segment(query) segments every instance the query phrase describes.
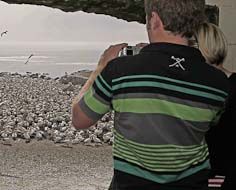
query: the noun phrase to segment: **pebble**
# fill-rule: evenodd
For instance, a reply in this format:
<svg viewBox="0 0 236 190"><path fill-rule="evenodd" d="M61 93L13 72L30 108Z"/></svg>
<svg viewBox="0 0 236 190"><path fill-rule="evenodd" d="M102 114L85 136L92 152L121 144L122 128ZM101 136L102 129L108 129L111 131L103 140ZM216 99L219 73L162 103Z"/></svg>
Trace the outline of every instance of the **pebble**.
<svg viewBox="0 0 236 190"><path fill-rule="evenodd" d="M83 144L89 146L99 146L103 144L107 144L112 145L114 140L112 130L114 126L114 112L107 113L101 120L99 120L96 124L85 130L77 130L72 126L71 117L71 104L74 97L79 93L81 86L73 81L65 83L58 80L53 79L40 74L34 74L28 73L24 75L20 74L0 73L0 141L7 141L24 139L26 143L30 143L33 140L49 140L55 143L74 144Z"/></svg>

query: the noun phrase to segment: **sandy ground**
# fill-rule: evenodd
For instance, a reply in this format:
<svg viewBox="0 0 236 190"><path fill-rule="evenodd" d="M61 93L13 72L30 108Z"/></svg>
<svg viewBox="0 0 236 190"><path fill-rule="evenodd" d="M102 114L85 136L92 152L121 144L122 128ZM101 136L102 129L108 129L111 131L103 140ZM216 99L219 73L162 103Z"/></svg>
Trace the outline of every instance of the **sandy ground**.
<svg viewBox="0 0 236 190"><path fill-rule="evenodd" d="M61 147L61 145L56 145L51 142L43 141L45 142L32 142L28 144L21 142L13 143L12 146L7 145L3 145L0 140L0 190L104 190L108 189L112 176L112 151L110 146L94 147L88 147L80 145L74 145L72 147Z"/></svg>

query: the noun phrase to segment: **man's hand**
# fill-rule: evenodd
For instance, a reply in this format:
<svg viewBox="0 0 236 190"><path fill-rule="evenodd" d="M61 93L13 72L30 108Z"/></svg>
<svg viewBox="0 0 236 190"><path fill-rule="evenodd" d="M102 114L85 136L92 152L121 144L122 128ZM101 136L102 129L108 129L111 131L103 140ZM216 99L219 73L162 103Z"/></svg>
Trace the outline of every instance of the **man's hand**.
<svg viewBox="0 0 236 190"><path fill-rule="evenodd" d="M117 57L118 57L120 51L124 48L128 46L128 44L127 43L124 43L120 44L110 46L108 49L106 49L100 58L97 68L100 72L102 71L111 60L116 58Z"/></svg>

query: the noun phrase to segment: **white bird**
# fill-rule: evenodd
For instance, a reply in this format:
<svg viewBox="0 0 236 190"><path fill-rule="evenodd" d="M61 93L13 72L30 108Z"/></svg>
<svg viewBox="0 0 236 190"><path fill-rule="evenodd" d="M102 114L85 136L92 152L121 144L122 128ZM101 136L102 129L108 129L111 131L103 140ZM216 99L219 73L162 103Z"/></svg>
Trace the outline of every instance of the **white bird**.
<svg viewBox="0 0 236 190"><path fill-rule="evenodd" d="M28 58L26 62L24 63L27 64L32 56L34 56L32 53Z"/></svg>
<svg viewBox="0 0 236 190"><path fill-rule="evenodd" d="M3 37L4 34L5 36L8 32L9 31L5 31L1 33L1 37Z"/></svg>

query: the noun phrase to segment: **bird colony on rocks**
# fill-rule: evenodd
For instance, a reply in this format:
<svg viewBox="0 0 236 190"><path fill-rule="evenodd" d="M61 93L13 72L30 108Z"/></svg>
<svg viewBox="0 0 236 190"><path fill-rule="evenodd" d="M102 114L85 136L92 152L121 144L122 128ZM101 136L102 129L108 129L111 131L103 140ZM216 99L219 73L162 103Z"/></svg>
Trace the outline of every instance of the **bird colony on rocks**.
<svg viewBox="0 0 236 190"><path fill-rule="evenodd" d="M4 142L21 141L28 143L33 140L49 140L55 143L76 144L83 144L93 146L98 146L104 144L112 144L114 139L112 131L114 124L114 113L108 113L99 121L88 129L84 130L77 130L72 126L71 117L71 104L74 97L78 94L82 84L73 84L68 79L66 83L59 82L61 78L53 79L44 74L36 74L28 73L23 75L17 73L13 74L7 73L0 73L0 141ZM81 81L80 76L77 80ZM70 76L64 76L64 81L66 77ZM73 81L75 78L73 74Z"/></svg>

